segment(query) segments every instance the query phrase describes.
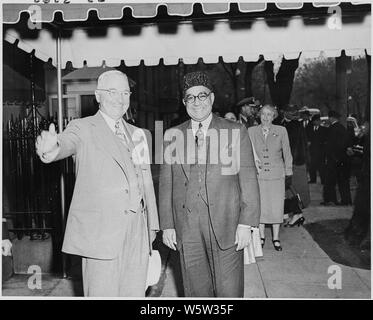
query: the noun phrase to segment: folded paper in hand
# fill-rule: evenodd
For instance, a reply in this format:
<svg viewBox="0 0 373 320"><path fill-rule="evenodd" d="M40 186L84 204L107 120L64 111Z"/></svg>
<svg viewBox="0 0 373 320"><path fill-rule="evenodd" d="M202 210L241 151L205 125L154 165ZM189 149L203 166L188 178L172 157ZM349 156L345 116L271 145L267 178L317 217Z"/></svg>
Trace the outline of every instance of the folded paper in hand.
<svg viewBox="0 0 373 320"><path fill-rule="evenodd" d="M247 264L256 263L256 261L255 257L262 257L263 255L260 238L259 229L255 227L251 227L252 233L252 239L247 247L244 248L244 264Z"/></svg>

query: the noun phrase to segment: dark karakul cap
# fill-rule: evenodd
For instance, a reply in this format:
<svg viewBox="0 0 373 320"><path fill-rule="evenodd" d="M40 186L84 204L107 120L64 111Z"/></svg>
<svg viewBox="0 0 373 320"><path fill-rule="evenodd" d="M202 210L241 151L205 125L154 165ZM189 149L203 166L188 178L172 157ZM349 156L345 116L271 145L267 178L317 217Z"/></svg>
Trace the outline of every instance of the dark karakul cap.
<svg viewBox="0 0 373 320"><path fill-rule="evenodd" d="M188 73L184 76L183 83L183 93L185 96L185 92L190 88L196 86L204 86L210 90L213 91L213 87L211 82L208 76L205 72L199 71L195 71L197 72L192 72Z"/></svg>

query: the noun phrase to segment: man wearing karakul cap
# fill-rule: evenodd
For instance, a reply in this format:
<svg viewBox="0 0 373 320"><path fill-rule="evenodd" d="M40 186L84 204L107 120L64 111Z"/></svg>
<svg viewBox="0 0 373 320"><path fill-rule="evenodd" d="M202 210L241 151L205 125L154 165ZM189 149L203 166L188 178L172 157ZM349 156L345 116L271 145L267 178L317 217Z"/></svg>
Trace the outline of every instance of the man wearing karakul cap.
<svg viewBox="0 0 373 320"><path fill-rule="evenodd" d="M160 173L159 200L160 227L163 231L163 242L172 249L179 250L185 296L197 297L242 297L244 292L243 248L251 241L251 226L259 226L259 204L258 185L252 149L246 128L240 124L220 118L212 114L214 99L213 87L207 75L202 72L192 72L184 76L183 102L191 119L174 128L167 130L164 137L165 157ZM229 166L218 156L216 163L212 159L217 156L229 151L231 162ZM175 162L170 161L171 155L176 155Z"/></svg>

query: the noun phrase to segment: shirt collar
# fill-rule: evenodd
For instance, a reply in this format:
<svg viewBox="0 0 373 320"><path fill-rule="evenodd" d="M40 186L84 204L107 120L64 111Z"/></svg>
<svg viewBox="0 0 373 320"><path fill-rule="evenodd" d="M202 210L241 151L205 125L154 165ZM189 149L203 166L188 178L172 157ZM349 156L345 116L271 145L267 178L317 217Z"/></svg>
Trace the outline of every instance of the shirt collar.
<svg viewBox="0 0 373 320"><path fill-rule="evenodd" d="M201 122L202 124L202 130L206 136L206 133L211 122L212 118L212 113L210 113L210 114L206 119ZM194 136L199 127L199 122L192 119L191 120L192 129Z"/></svg>
<svg viewBox="0 0 373 320"><path fill-rule="evenodd" d="M100 114L102 115L105 121L113 133L115 133L115 127L116 121L103 112L99 109ZM123 126L123 123L120 118L119 120L121 125Z"/></svg>

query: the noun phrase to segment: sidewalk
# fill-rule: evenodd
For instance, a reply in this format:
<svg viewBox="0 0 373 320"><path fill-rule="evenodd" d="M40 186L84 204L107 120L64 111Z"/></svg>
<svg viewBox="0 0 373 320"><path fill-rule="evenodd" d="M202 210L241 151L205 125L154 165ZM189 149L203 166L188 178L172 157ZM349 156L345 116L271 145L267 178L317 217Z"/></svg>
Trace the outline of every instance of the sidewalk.
<svg viewBox="0 0 373 320"><path fill-rule="evenodd" d="M311 298L318 299L323 298L332 299L336 298L369 299L371 295L371 279L370 270L347 266L333 261L318 245L307 230L306 227L282 228L280 237L283 248L282 252L275 251L271 242L271 234L270 229L266 227L266 243L263 250L264 256L258 259L256 264L245 265L245 298ZM323 207L319 205L321 198L321 185L310 185L311 197L312 201L310 207L304 210L304 215L306 219L306 224L311 224L327 220L351 219L352 207ZM166 278L161 297L177 297L180 293L178 280L180 275L174 271L175 265L172 260L165 270ZM341 269L341 289L329 289L328 280L335 272L328 273L328 267L337 266Z"/></svg>
<svg viewBox="0 0 373 320"><path fill-rule="evenodd" d="M356 267L350 265L359 265L357 257L352 256L354 252L336 243L331 243L330 248L342 251L339 256L348 255L347 260L353 262L348 265L336 262L323 250L307 230L312 226L322 222L335 223L343 220L348 221L352 214L352 207L323 207L318 205L321 200L321 185L310 185L312 203L304 212L306 223L304 227L282 228L280 237L283 248L282 252L275 251L271 242L270 228L266 228L266 243L264 249L264 256L257 260L257 264L245 265L245 298L326 298L331 299L336 298L367 299L371 298L371 279L370 270ZM33 290L28 288L27 283L30 275L15 275L3 284L2 296L62 296L67 297L82 296L82 285L80 277L76 276L71 279L62 279L58 276L48 275L42 275L42 288ZM169 250L159 240L157 246L161 253L163 266L163 270L160 281L148 291L148 297L175 297L182 296L182 287L177 255ZM341 289L328 289L328 279L334 274L328 273L329 266L339 266L341 271ZM79 271L79 265L74 269Z"/></svg>

